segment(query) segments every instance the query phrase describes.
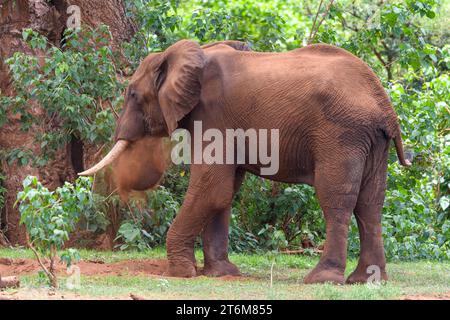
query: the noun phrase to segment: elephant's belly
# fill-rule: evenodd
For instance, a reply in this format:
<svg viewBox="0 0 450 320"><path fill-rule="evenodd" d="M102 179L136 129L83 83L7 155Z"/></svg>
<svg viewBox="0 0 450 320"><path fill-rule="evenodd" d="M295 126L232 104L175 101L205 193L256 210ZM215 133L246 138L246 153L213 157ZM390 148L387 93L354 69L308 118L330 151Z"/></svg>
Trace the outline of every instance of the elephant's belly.
<svg viewBox="0 0 450 320"><path fill-rule="evenodd" d="M266 152L261 153L258 149L258 161L254 164L250 162L246 158L246 163L242 165L245 170L261 177L271 180L288 183L301 183L313 185L314 181L314 163L311 149L308 143L308 136L303 132L297 133L298 129L290 130L282 128L278 143L279 147L274 149L268 145ZM247 145L246 154L251 153ZM296 124L291 124L294 129Z"/></svg>
<svg viewBox="0 0 450 320"><path fill-rule="evenodd" d="M265 175L261 173L261 166L257 165L243 165L242 168L248 172L267 179L279 182L290 183L298 183L307 184L312 186L314 183L314 176L313 172L309 172L305 170L301 170L294 168L286 168L284 167L279 169L278 172L272 175Z"/></svg>

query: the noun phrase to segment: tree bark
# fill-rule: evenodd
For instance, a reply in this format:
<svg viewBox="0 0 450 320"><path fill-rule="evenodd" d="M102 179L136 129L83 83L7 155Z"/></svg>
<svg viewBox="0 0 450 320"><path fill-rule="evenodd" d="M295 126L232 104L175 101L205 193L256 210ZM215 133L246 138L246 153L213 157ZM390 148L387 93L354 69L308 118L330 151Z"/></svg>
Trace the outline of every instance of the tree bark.
<svg viewBox="0 0 450 320"><path fill-rule="evenodd" d="M38 56L39 52L33 52L22 40L22 29L31 28L48 38L54 45L59 46L63 33L66 28L68 16L67 9L70 4L79 6L81 13L81 23L95 27L101 24L109 25L113 38L113 47L118 49L123 41L130 40L135 30L133 23L126 17L123 0L23 0L0 0L0 94L13 95L8 67L3 61L18 51ZM52 189L76 178L76 173L71 163L70 147L57 153L57 158L46 166L39 168L35 168L30 165L19 167L16 163L8 164L2 159L0 172L6 177L5 184L7 191L5 204L0 216L0 224L11 244L26 245L26 235L24 227L19 225L20 216L14 205L18 191L22 189L22 181L28 175L36 175L48 187ZM37 125L28 131L21 131L20 117L16 115L9 115L9 120L4 126L0 127L0 151L18 148L31 149L34 154L39 154L40 150L35 141L35 134L39 132L45 132L55 124L42 121L42 125ZM41 117L42 113L39 106L29 103L36 117ZM85 153L86 158L92 155L95 151L92 147L90 151Z"/></svg>

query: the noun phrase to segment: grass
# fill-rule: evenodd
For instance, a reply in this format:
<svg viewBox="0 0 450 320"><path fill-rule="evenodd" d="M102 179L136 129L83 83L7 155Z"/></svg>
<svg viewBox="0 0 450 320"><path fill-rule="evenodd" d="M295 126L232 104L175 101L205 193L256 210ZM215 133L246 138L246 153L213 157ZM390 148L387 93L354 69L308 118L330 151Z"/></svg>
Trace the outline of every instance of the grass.
<svg viewBox="0 0 450 320"><path fill-rule="evenodd" d="M388 262L388 272L391 280L384 285L372 286L367 285L337 286L329 284L319 285L303 285L303 278L314 266L319 261L317 257L285 255L258 255L232 254L229 259L237 264L245 277L237 280L231 280L202 277L191 279L166 278L158 276L134 276L125 274L120 276L81 276L81 288L77 290L69 290L64 286L65 280L61 279L61 288L57 290L58 295L74 298L127 298L131 293L151 299L398 299L408 295L431 295L448 294L450 290L450 262L423 261L413 262ZM104 252L80 250L81 258L102 260L108 263L124 260L151 258L165 258L165 251L162 247L142 252ZM30 293L32 298L46 298L48 292L40 284L38 275L21 276L22 284L21 293L25 294ZM0 249L0 257L17 258L33 258L32 252L25 249ZM347 274L351 272L356 265L356 260L348 261ZM272 263L274 263L273 272L273 286L270 281ZM201 252L196 252L199 265L202 259Z"/></svg>

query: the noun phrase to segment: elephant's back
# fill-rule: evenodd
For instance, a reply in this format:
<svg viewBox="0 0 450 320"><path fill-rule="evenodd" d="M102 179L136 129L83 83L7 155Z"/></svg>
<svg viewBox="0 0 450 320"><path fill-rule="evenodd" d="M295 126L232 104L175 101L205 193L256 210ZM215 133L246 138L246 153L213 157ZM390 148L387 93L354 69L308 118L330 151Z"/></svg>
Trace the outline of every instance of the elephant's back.
<svg viewBox="0 0 450 320"><path fill-rule="evenodd" d="M350 129L366 131L386 127L395 127L396 116L388 97L379 79L367 64L349 52L331 45L317 44L282 53L263 53L238 51L231 49L218 51L212 58L216 60L211 69L215 75L209 78L214 86L216 94L209 94L208 97L212 103L207 102L206 105L217 104L225 108L228 115L247 127L292 128L292 123L301 124L297 130L303 134L325 124ZM236 111L241 105L245 110ZM259 114L257 120L253 119L255 114Z"/></svg>
<svg viewBox="0 0 450 320"><path fill-rule="evenodd" d="M391 104L378 78L368 66L361 60L345 50L336 47L325 45L315 45L283 53L265 53L229 51L225 59L219 59L214 70L220 77L221 97L239 97L251 108L269 108L274 107L280 110L300 111L301 113L313 111L325 103L325 108L319 108L325 112L330 111L328 102L335 106L342 104L347 105L347 109L340 112L375 114Z"/></svg>

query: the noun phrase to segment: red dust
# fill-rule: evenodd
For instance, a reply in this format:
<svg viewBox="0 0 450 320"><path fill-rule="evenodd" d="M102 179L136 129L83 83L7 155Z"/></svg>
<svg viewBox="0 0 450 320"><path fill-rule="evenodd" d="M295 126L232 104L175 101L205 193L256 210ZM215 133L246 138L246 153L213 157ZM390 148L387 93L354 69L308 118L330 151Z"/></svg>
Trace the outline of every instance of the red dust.
<svg viewBox="0 0 450 320"><path fill-rule="evenodd" d="M129 193L133 190L138 191L144 191L155 187L160 181L169 162L170 145L164 138L145 137L132 143L119 157L115 162L113 166L114 178L119 194L124 201L127 201Z"/></svg>

